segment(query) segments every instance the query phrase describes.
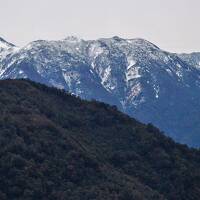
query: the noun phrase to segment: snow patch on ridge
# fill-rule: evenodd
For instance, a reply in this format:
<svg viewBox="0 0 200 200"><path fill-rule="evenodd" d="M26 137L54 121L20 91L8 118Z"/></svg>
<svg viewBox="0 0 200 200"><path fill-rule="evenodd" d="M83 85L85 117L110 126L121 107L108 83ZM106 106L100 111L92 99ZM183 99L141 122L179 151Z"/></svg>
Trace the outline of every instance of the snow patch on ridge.
<svg viewBox="0 0 200 200"><path fill-rule="evenodd" d="M97 44L92 44L89 50L89 55L91 58L92 56L94 60L95 59L101 54L104 52L104 49L100 46Z"/></svg>
<svg viewBox="0 0 200 200"><path fill-rule="evenodd" d="M128 70L132 67L137 63L136 61L130 58L127 59L128 64L127 69Z"/></svg>
<svg viewBox="0 0 200 200"><path fill-rule="evenodd" d="M5 43L4 42L0 42L0 48L5 49L7 49L11 47L9 46Z"/></svg>
<svg viewBox="0 0 200 200"><path fill-rule="evenodd" d="M101 83L103 84L107 81L110 76L111 72L111 67L110 66L106 68L103 75Z"/></svg>
<svg viewBox="0 0 200 200"><path fill-rule="evenodd" d="M126 80L127 82L133 79L140 78L141 76L139 73L140 67L135 66L131 68L126 72L125 76L126 74Z"/></svg>
<svg viewBox="0 0 200 200"><path fill-rule="evenodd" d="M159 98L159 94L160 90L159 86L155 85L154 84L155 97L155 98Z"/></svg>

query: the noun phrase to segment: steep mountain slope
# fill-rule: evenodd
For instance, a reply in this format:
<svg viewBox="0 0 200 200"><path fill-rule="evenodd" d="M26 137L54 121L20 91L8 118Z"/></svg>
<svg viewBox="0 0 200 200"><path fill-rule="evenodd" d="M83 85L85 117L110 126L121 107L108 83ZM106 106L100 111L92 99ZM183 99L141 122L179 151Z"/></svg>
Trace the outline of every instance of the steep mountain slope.
<svg viewBox="0 0 200 200"><path fill-rule="evenodd" d="M94 101L90 102L82 100L59 90L24 80L5 80L0 82L0 173L0 199L5 200L10 199L14 200L33 199L76 199L87 200L91 199L108 200L112 199L121 200L154 200L158 199L181 200L198 200L200 193L200 152L194 149L190 149L186 146L178 144L161 134L158 129L150 125L146 126L118 111L115 107Z"/></svg>
<svg viewBox="0 0 200 200"><path fill-rule="evenodd" d="M35 41L22 48L12 48L0 62L0 79L14 78L27 78L42 83L64 89L85 99L96 99L113 105L117 105L119 109L140 120L146 123L150 122L154 124L178 141L184 143L194 146L200 146L200 123L198 123L200 115L200 71L192 61L194 59L183 59L187 56L182 55L178 55L163 51L153 44L143 39L124 39L117 37L107 39L91 40L87 41L79 39L75 37L69 37L64 40L56 41Z"/></svg>
<svg viewBox="0 0 200 200"><path fill-rule="evenodd" d="M180 54L179 57L192 66L197 68L198 70L200 67L200 53L198 52L193 52L195 53L187 54Z"/></svg>

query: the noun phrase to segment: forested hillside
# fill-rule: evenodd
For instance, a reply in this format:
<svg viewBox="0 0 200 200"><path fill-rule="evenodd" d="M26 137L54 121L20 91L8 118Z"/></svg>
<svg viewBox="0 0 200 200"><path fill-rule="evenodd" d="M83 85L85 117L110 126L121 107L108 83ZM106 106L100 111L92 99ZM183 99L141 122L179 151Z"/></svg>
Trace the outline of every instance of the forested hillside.
<svg viewBox="0 0 200 200"><path fill-rule="evenodd" d="M104 103L82 100L63 91L25 80L5 80L0 82L0 200L7 200L95 200L157 200L165 199L172 200L198 200L200 195L200 151L176 143L171 139L165 136L156 128L150 124L146 126L132 118L118 111L115 106L110 106Z"/></svg>

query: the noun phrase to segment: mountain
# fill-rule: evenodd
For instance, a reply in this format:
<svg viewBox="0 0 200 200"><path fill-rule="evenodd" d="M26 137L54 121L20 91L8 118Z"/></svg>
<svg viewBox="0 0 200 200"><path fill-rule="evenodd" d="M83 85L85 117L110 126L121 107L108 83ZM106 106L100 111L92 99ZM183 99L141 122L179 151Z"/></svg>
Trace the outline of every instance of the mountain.
<svg viewBox="0 0 200 200"><path fill-rule="evenodd" d="M86 101L69 94L63 90L59 90L36 83L24 80L2 80L0 84L0 173L0 200L26 200L62 199L77 200L109 200L113 199L122 200L198 200L200 195L200 151L188 148L187 146L176 143L171 139L165 136L156 128L150 124L145 125L118 111L116 107L95 101Z"/></svg>
<svg viewBox="0 0 200 200"><path fill-rule="evenodd" d="M7 50L5 49L0 62L0 79L14 79L27 78L51 86L64 89L84 99L94 99L108 103L112 105L117 105L120 110L132 116L145 123L153 123L168 135L172 137L177 141L183 143L196 147L200 147L200 125L199 121L200 115L200 71L198 67L198 60L197 55L177 54L166 52L155 45L143 39L125 39L117 37L86 41L72 36L60 41L49 41L41 40L32 42L24 47L20 48L13 46Z"/></svg>

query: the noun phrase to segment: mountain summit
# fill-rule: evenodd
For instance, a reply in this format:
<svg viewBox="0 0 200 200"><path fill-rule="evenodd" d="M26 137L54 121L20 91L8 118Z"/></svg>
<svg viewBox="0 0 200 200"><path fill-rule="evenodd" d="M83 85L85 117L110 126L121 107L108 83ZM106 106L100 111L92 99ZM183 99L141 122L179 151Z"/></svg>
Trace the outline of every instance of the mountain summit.
<svg viewBox="0 0 200 200"><path fill-rule="evenodd" d="M15 45L12 44L8 42L2 38L0 36L0 49L8 49L15 46Z"/></svg>
<svg viewBox="0 0 200 200"><path fill-rule="evenodd" d="M24 47L19 49L13 48L0 53L0 79L12 79L27 78L51 86L64 89L85 99L96 99L113 105L117 105L119 109L140 120L146 123L153 123L177 141L193 146L200 147L200 123L198 123L200 116L200 71L197 66L198 62L197 54L190 55L181 55L168 52L161 49L152 43L140 38L134 39L124 39L116 36L111 38L103 38L96 40L85 40L74 37L68 37L63 40L53 41L38 40L30 43Z"/></svg>

